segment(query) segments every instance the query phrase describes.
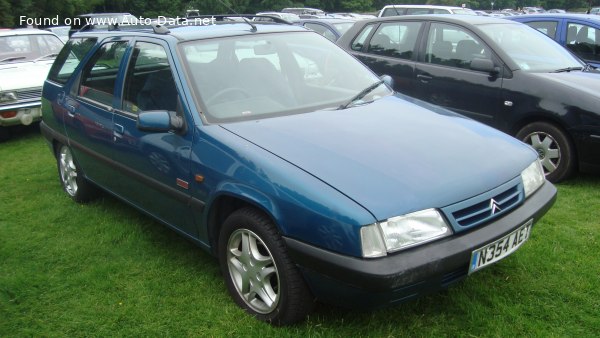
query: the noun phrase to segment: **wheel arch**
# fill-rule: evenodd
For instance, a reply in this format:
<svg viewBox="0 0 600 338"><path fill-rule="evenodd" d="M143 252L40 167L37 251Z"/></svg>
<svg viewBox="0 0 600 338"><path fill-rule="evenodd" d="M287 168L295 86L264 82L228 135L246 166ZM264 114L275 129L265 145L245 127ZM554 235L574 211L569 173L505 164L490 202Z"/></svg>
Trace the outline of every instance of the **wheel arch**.
<svg viewBox="0 0 600 338"><path fill-rule="evenodd" d="M219 235L223 223L227 217L237 210L246 207L250 207L255 209L262 213L271 220L281 235L282 229L278 221L280 213L278 208L272 199L264 194L249 187L234 185L225 186L210 202L206 216L206 222L208 241L211 253L216 256L218 247Z"/></svg>
<svg viewBox="0 0 600 338"><path fill-rule="evenodd" d="M579 156L578 151L577 144L561 120L545 114L537 113L532 113L514 123L510 131L510 135L516 137L517 133L523 128L527 125L536 122L544 122L552 125L560 129L571 144L573 148L575 157L574 165L578 166L578 162Z"/></svg>

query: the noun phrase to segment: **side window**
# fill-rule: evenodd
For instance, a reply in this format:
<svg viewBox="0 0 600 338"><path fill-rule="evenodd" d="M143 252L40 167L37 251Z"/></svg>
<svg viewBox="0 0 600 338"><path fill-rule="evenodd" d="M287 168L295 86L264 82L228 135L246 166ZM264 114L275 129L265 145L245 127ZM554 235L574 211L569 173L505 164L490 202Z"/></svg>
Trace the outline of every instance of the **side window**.
<svg viewBox="0 0 600 338"><path fill-rule="evenodd" d="M336 39L334 34L326 27L322 25L313 23L306 23L304 26L322 35L331 41L335 42Z"/></svg>
<svg viewBox="0 0 600 338"><path fill-rule="evenodd" d="M121 61L127 45L125 41L110 42L103 45L97 50L85 67L83 73L78 94L80 96L108 106L112 106L114 95L115 84Z"/></svg>
<svg viewBox="0 0 600 338"><path fill-rule="evenodd" d="M415 15L430 14L434 11L432 9L424 8L408 8L406 12L406 15ZM446 14L448 14L447 12Z"/></svg>
<svg viewBox="0 0 600 338"><path fill-rule="evenodd" d="M384 17L395 16L401 15L404 15L406 10L405 8L395 8L391 7L384 10L383 14L380 16Z"/></svg>
<svg viewBox="0 0 600 338"><path fill-rule="evenodd" d="M432 23L430 27L425 58L427 63L439 64L442 65L469 69L472 61L477 58L491 59L491 53L487 47L481 41L468 31L460 27L443 24Z"/></svg>
<svg viewBox="0 0 600 338"><path fill-rule="evenodd" d="M68 41L55 60L48 74L48 79L61 84L65 84L83 58L90 50L96 42L96 39L90 38L73 38Z"/></svg>
<svg viewBox="0 0 600 338"><path fill-rule="evenodd" d="M582 58L588 60L600 61L600 30L590 26L573 23L569 23L567 30L567 47L573 52Z"/></svg>
<svg viewBox="0 0 600 338"><path fill-rule="evenodd" d="M357 37L352 43L351 48L356 51L361 51L364 45L367 38L371 32L374 27L373 23L372 25L368 25L365 27L363 29Z"/></svg>
<svg viewBox="0 0 600 338"><path fill-rule="evenodd" d="M125 82L123 97L123 110L136 114L140 111L151 110L161 110L176 111L178 99L177 89L173 77L165 49L160 45L144 42L137 42L133 51Z"/></svg>
<svg viewBox="0 0 600 338"><path fill-rule="evenodd" d="M556 35L557 28L558 22L554 21L534 21L530 22L526 22L525 24L555 39Z"/></svg>
<svg viewBox="0 0 600 338"><path fill-rule="evenodd" d="M432 14L452 14L449 10L443 9L433 9Z"/></svg>
<svg viewBox="0 0 600 338"><path fill-rule="evenodd" d="M417 40L418 34L422 24L418 22L393 22L391 23L386 23L381 25L375 33L369 43L368 50L371 53L405 59L411 59L415 48L415 44Z"/></svg>

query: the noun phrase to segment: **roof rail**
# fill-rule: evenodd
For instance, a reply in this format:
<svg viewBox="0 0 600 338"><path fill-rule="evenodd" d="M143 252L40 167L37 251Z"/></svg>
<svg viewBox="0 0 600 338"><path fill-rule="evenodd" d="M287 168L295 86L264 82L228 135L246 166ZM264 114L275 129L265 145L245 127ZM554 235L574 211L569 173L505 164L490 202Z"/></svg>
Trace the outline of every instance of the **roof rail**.
<svg viewBox="0 0 600 338"><path fill-rule="evenodd" d="M274 16L268 15L246 14L221 14L219 15L207 15L191 16L187 18L181 18L184 20L191 20L199 18L199 19L210 18L215 18L215 22L229 22L234 21L243 22L243 18L249 19L257 17L271 18L273 22L282 24L293 25L293 23L281 18Z"/></svg>

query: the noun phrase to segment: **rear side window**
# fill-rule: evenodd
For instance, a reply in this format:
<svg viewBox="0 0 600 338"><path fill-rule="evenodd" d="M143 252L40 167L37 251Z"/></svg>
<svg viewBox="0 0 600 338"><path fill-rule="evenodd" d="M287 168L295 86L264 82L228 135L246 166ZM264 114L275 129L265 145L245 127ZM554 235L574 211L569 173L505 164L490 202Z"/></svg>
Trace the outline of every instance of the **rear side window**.
<svg viewBox="0 0 600 338"><path fill-rule="evenodd" d="M393 22L391 23L386 23L381 25L373 36L369 44L368 50L370 53L405 59L410 59L412 58L419 31L422 24L418 22Z"/></svg>
<svg viewBox="0 0 600 338"><path fill-rule="evenodd" d="M126 49L127 42L125 41L107 43L101 46L95 53L85 67L79 89L79 96L108 106L112 106L114 96L114 92L117 76L122 59Z"/></svg>
<svg viewBox="0 0 600 338"><path fill-rule="evenodd" d="M526 22L527 25L545 34L554 39L556 35L557 28L558 22L554 21L534 21L532 22Z"/></svg>
<svg viewBox="0 0 600 338"><path fill-rule="evenodd" d="M336 38L334 34L326 27L322 25L313 23L306 23L304 26L322 35L331 41L335 42Z"/></svg>
<svg viewBox="0 0 600 338"><path fill-rule="evenodd" d="M382 14L381 17L386 17L393 16L404 15L406 11L406 9L404 8L395 8L391 7L386 9L385 9Z"/></svg>
<svg viewBox="0 0 600 338"><path fill-rule="evenodd" d="M600 61L600 30L590 26L571 22L568 23L567 40L567 46L569 49L580 57L586 60Z"/></svg>
<svg viewBox="0 0 600 338"><path fill-rule="evenodd" d="M367 38L371 32L374 26L373 24L365 26L363 29L357 37L352 43L351 48L356 51L361 51L364 45Z"/></svg>
<svg viewBox="0 0 600 338"><path fill-rule="evenodd" d="M48 79L61 84L65 84L76 68L84 57L96 43L96 39L92 38L74 38L69 40L57 57L50 70L48 75Z"/></svg>

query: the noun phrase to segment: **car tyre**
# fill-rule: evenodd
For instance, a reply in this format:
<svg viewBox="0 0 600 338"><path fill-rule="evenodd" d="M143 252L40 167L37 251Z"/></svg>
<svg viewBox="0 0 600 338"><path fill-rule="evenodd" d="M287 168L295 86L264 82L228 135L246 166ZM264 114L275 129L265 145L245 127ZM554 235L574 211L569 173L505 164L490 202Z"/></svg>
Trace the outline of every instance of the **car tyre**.
<svg viewBox="0 0 600 338"><path fill-rule="evenodd" d="M285 244L271 220L261 212L253 208L242 208L232 213L225 221L219 235L218 254L220 264L227 288L235 302L249 313L260 320L276 325L288 325L303 320L313 308L314 304L313 298L296 266L289 258Z"/></svg>
<svg viewBox="0 0 600 338"><path fill-rule="evenodd" d="M79 166L74 158L71 150L68 146L60 144L57 151L56 155L59 178L64 191L75 201L79 203L87 202L93 199L97 193L97 188L92 183L85 179Z"/></svg>
<svg viewBox="0 0 600 338"><path fill-rule="evenodd" d="M558 127L552 124L545 122L535 122L527 125L518 132L516 136L517 138L530 145L538 152L538 157L541 162L547 179L554 183L559 182L571 176L575 168L576 161L574 148L572 143L566 134Z"/></svg>

